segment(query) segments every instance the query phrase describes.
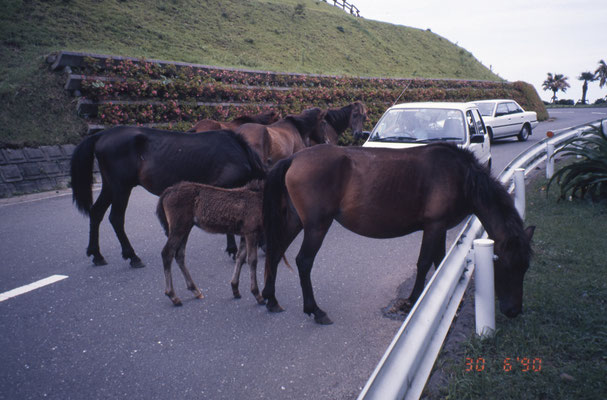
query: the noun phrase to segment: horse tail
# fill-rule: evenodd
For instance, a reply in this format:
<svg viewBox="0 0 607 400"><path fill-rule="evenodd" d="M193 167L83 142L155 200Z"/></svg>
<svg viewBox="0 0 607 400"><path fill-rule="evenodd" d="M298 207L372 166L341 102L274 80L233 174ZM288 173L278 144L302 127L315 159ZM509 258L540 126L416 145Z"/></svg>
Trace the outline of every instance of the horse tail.
<svg viewBox="0 0 607 400"><path fill-rule="evenodd" d="M164 191L163 192L159 198L156 209L156 214L159 220L160 224L164 230L164 231L168 238L169 233L169 229L168 222L166 215L166 214L163 203L166 196L169 190L168 189Z"/></svg>
<svg viewBox="0 0 607 400"><path fill-rule="evenodd" d="M100 134L95 134L84 139L75 149L72 155L71 162L71 183L73 195L73 201L80 212L89 216L93 200L92 190L93 176L93 170L95 146L97 141L101 136Z"/></svg>
<svg viewBox="0 0 607 400"><path fill-rule="evenodd" d="M280 243L285 234L286 226L285 215L283 211L283 199L286 192L285 177L288 170L292 162L292 158L287 158L280 161L271 169L267 176L264 188L263 207L263 219L264 231L266 242L266 253L268 257L277 251L282 251ZM271 276L270 263L266 261L265 273L265 277Z"/></svg>
<svg viewBox="0 0 607 400"><path fill-rule="evenodd" d="M248 162L251 168L251 175L250 180L260 179L262 180L266 178L267 170L262 161L259 155L251 147L242 136L238 134L233 131L230 131L237 142L245 153Z"/></svg>

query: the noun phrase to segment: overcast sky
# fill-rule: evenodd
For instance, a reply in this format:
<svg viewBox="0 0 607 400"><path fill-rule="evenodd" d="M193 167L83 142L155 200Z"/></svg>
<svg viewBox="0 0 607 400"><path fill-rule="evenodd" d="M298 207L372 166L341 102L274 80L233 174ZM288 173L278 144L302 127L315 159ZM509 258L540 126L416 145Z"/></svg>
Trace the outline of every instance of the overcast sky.
<svg viewBox="0 0 607 400"><path fill-rule="evenodd" d="M542 100L550 101L553 92L542 90L542 84L548 72L564 74L571 86L566 93L558 92L558 99L580 100L582 95L582 81L577 80L580 74L587 71L594 72L600 59L607 61L607 0L511 0L506 2L486 0L424 0L420 1L402 0L347 0L357 7L364 18L423 29L428 29L471 52L477 59L507 81L521 80L533 84ZM607 85L600 89L597 81L589 83L587 99L592 102L607 95Z"/></svg>

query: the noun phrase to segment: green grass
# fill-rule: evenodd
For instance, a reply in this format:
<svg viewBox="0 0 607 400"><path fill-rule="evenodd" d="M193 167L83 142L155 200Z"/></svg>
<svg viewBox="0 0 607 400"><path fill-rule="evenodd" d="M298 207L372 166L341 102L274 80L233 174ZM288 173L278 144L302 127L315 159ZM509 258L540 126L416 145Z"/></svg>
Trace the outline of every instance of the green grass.
<svg viewBox="0 0 607 400"><path fill-rule="evenodd" d="M50 144L60 141L77 141L85 128L76 115L73 101L60 92L61 81L47 71L44 59L52 51L67 50L198 63L223 67L234 67L275 71L357 76L447 78L490 80L501 80L466 51L432 32L357 18L324 2L312 0L167 0L1 0L0 33L0 147L14 142L14 135L25 135L22 144Z"/></svg>
<svg viewBox="0 0 607 400"><path fill-rule="evenodd" d="M465 343L465 357L460 360L444 360L440 363L451 375L450 384L444 390L443 399L607 399L607 268L606 257L607 208L605 203L597 204L585 201L557 201L558 190L553 189L546 195L546 180L540 177L527 185L527 224L537 226L534 237L534 258L525 279L524 313L511 321L500 314L496 317L497 332L493 338L485 340L474 338ZM515 362L517 358L541 359L541 371L523 371L524 365ZM485 370L466 372L466 356L475 360L481 357L486 361ZM512 372L503 371L504 361L508 357L514 360Z"/></svg>

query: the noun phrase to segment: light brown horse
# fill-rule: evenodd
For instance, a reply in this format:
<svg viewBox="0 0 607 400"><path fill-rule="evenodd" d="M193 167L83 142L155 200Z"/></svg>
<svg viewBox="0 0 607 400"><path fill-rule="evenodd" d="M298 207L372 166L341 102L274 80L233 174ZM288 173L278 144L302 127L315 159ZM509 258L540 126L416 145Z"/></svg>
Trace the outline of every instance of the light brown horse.
<svg viewBox="0 0 607 400"><path fill-rule="evenodd" d="M354 136L358 135L364 130L364 123L367 119L367 110L364 104L360 101L356 101L346 106L339 108L331 108L327 110L322 127L324 136L327 143L337 145L338 143L339 136L349 128L351 129Z"/></svg>
<svg viewBox="0 0 607 400"><path fill-rule="evenodd" d="M276 122L281 117L276 111L272 110L255 115L246 115L240 116L231 121L226 122L222 122L210 119L204 119L197 122L188 132L201 132L226 129L229 130L233 130L245 123L256 123L266 125Z"/></svg>
<svg viewBox="0 0 607 400"><path fill-rule="evenodd" d="M325 112L319 108L310 108L299 114L291 114L269 125L264 125L251 123L247 123L242 125L236 129L237 133L244 137L247 142L253 149L257 151L265 165L271 166L279 160L283 159L307 147L312 143L325 143L325 139L324 134L321 128Z"/></svg>
<svg viewBox="0 0 607 400"><path fill-rule="evenodd" d="M408 308L417 300L423 289L427 273L433 263L437 268L445 254L446 231L459 223L470 214L475 214L495 243L495 287L501 310L509 318L521 313L523 298L523 277L529 266L531 252L530 241L535 227L523 228L523 223L508 192L477 160L471 152L443 143L408 149L361 148L320 145L306 149L276 164L267 176L264 192L264 228L266 243L266 280L262 295L269 301L266 305L271 312L283 311L275 296L276 268L280 258L300 231L304 231L303 241L296 259L303 295L305 313L314 315L315 321L321 324L330 324L331 320L315 301L310 276L314 260L333 221L358 234L374 238L394 238L422 230L423 236L417 267L416 280L408 302L402 309Z"/></svg>
<svg viewBox="0 0 607 400"><path fill-rule="evenodd" d="M266 304L260 295L256 276L257 258L257 246L263 230L262 211L263 181L255 180L241 188L227 189L190 182L181 182L166 189L160 197L157 206L157 216L167 235L168 239L162 251L162 255L166 285L165 293L175 305L182 305L181 301L176 295L173 286L171 271L172 258L175 258L185 278L188 289L192 291L197 298L203 298L202 293L193 281L185 263L185 249L190 232L194 225L210 233L222 233L242 236L236 257L236 262L231 282L234 298L241 298L238 288L241 269L246 257L250 268L251 280L251 291L259 304Z"/></svg>

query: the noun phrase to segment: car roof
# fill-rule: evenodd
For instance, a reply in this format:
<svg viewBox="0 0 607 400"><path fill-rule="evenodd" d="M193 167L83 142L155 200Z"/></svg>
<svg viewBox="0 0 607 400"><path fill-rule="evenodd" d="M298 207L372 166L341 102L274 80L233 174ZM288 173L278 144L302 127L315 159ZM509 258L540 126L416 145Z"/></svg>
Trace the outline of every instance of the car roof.
<svg viewBox="0 0 607 400"><path fill-rule="evenodd" d="M392 106L390 109L399 109L418 108L441 109L453 109L460 110L464 111L473 108L477 108L475 104L471 102L418 102L414 103L403 103Z"/></svg>
<svg viewBox="0 0 607 400"><path fill-rule="evenodd" d="M512 99L485 99L487 100L482 100L474 101L471 103L481 103L500 102L516 102Z"/></svg>

